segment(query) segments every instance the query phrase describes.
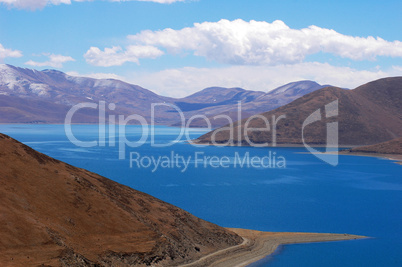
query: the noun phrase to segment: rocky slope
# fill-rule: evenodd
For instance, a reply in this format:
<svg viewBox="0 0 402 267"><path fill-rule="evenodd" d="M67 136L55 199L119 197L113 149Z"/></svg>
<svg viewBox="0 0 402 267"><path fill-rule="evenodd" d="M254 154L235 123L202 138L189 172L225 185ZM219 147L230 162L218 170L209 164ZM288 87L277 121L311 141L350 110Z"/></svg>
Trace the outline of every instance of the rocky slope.
<svg viewBox="0 0 402 267"><path fill-rule="evenodd" d="M378 143L402 136L402 77L395 77L382 79L365 84L353 90L347 90L334 87L327 87L313 92L275 110L261 114L263 118L253 118L246 128L267 128L264 118L268 119L271 128L273 125L273 119L283 115L287 117L278 121L276 128L276 134L274 134L272 128L268 131L255 130L244 133L246 119L234 124L233 128L220 128L198 138L195 142L209 144L214 140L218 143L225 144L238 144L243 145L272 143L275 137L278 144L303 144L302 137L303 124L310 115L319 110L316 114L320 119L304 127L304 137L307 144L325 145L327 137L327 123L339 122L339 145L364 145ZM333 102L338 100L338 114L332 110L325 111L325 106ZM247 141L247 136L251 142Z"/></svg>
<svg viewBox="0 0 402 267"><path fill-rule="evenodd" d="M0 135L0 266L118 266L137 265L170 266L195 260L211 252L242 243L242 239L234 233L218 226L195 217L187 212L144 193L137 191L85 170L74 167L37 152L5 135Z"/></svg>
<svg viewBox="0 0 402 267"><path fill-rule="evenodd" d="M383 154L389 154L402 155L402 137L401 137L385 142L384 142L377 144L366 146L357 147L346 151L344 152L355 153L362 153Z"/></svg>

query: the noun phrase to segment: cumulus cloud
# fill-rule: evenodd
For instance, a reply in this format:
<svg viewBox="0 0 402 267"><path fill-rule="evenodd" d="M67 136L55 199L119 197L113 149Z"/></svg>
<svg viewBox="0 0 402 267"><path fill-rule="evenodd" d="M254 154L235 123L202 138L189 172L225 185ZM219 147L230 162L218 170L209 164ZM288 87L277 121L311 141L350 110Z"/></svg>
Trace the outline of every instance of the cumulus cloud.
<svg viewBox="0 0 402 267"><path fill-rule="evenodd" d="M22 57L22 52L17 50L8 49L6 48L1 44L0 45L0 60L3 60L4 58L11 57L15 58Z"/></svg>
<svg viewBox="0 0 402 267"><path fill-rule="evenodd" d="M370 70L359 70L348 67L340 67L331 65L327 63L309 62L304 63L290 64L274 66L233 66L221 68L200 68L188 67L176 69L169 69L153 73L138 72L132 73L126 80L152 90L162 95L174 97L183 97L196 92L204 88L213 86L230 87L239 87L250 90L262 91L267 92L287 83L302 80L314 80L321 84L330 84L336 86L347 88L354 88L360 85L373 80L385 77L402 75L402 67L395 66L385 71L380 69Z"/></svg>
<svg viewBox="0 0 402 267"><path fill-rule="evenodd" d="M91 47L84 55L84 57L89 64L97 66L109 67L110 66L119 66L127 62L133 62L139 64L139 58L155 58L160 56L164 54L162 51L155 47L151 46L131 45L133 46L128 46L124 51L120 46L115 46L111 48L105 48L103 52L97 47Z"/></svg>
<svg viewBox="0 0 402 267"><path fill-rule="evenodd" d="M0 0L0 3L2 3L6 5L10 8L27 9L32 10L41 9L48 5L50 5L71 4L72 1L76 2L91 1L93 0ZM110 0L108 1L115 2L137 1L148 2L153 2L163 4L169 4L177 2L183 2L187 0Z"/></svg>
<svg viewBox="0 0 402 267"><path fill-rule="evenodd" d="M293 64L302 62L306 56L321 52L329 53L354 60L373 60L378 56L402 57L402 42L398 41L390 42L380 38L368 37L367 38L344 35L333 30L316 26L300 29L291 29L282 21L278 20L271 23L263 21L245 21L240 19L232 21L223 19L217 22L211 22L195 23L193 27L188 27L178 30L168 28L163 30L155 31L146 30L134 35L129 35L127 38L138 45L148 45L166 49L170 53L175 54L190 51L195 55L205 57L210 60L235 65L266 65Z"/></svg>
<svg viewBox="0 0 402 267"><path fill-rule="evenodd" d="M44 62L38 62L30 60L24 63L27 65L34 66L48 66L56 68L61 68L63 67L63 63L76 60L69 56L58 55L52 54L43 54L49 57L49 60Z"/></svg>

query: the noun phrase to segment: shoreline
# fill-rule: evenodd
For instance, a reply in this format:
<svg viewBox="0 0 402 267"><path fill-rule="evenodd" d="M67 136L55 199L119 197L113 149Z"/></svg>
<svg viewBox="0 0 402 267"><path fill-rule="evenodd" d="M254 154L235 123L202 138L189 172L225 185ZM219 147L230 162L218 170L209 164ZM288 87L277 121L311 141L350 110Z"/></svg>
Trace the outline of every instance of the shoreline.
<svg viewBox="0 0 402 267"><path fill-rule="evenodd" d="M394 161L397 164L402 165L402 155L400 154L391 154L379 153L371 152L373 153L363 152L357 152L343 151L339 151L339 155L359 156L368 157L376 157L383 158Z"/></svg>
<svg viewBox="0 0 402 267"><path fill-rule="evenodd" d="M402 155L400 154L395 154L375 153L353 152L341 150L340 151L334 152L325 152L325 154L329 154L329 155L333 154L334 155L338 154L339 155L352 156L371 157L381 158L393 161L397 164L402 165ZM313 154L315 153L307 152L295 152L298 154Z"/></svg>
<svg viewBox="0 0 402 267"><path fill-rule="evenodd" d="M218 144L209 143L193 142L195 141L191 140L186 142L191 145L206 146L227 147L232 147L261 148L302 148L306 146L303 144L281 143L279 145L278 143L274 146L269 144L267 145L255 146L239 144L227 144L221 143L223 144L217 143ZM342 145L338 146L328 146L331 148L345 148L358 147L355 145ZM324 144L312 144L311 147L324 148L329 147Z"/></svg>
<svg viewBox="0 0 402 267"><path fill-rule="evenodd" d="M221 250L205 256L191 263L180 265L182 267L192 267L211 266L216 267L235 266L239 267L248 265L258 261L274 253L280 245L304 243L340 241L368 238L369 237L364 236L345 234L315 233L302 233L280 232L266 232L234 228L226 228L229 230L234 232L243 238L243 243L232 247Z"/></svg>

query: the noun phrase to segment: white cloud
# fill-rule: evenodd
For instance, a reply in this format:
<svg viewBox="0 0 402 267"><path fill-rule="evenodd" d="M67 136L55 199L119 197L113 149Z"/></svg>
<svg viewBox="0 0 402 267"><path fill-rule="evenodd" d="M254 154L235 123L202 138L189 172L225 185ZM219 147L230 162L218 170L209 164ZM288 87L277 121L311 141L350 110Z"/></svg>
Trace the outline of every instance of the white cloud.
<svg viewBox="0 0 402 267"><path fill-rule="evenodd" d="M27 9L32 10L41 9L48 5L72 4L72 1L76 2L93 1L91 0L0 0L0 3L2 3L6 5L10 8ZM163 4L169 4L177 2L183 2L187 0L108 0L111 2L119 2L134 1L153 2Z"/></svg>
<svg viewBox="0 0 402 267"><path fill-rule="evenodd" d="M17 50L15 50L4 48L4 47L1 43L0 45L0 61L4 59L5 58L10 57L19 58L17 57L22 57L22 52Z"/></svg>
<svg viewBox="0 0 402 267"><path fill-rule="evenodd" d="M333 30L312 26L301 29L291 29L283 22L279 20L270 23L263 21L253 21L247 22L240 19L232 21L223 19L217 22L211 22L195 23L193 27L189 27L178 30L168 28L163 30L155 31L146 30L134 35L129 35L127 38L139 45L148 45L166 49L170 53L178 53L190 51L199 56L222 63L226 63L234 65L266 65L293 64L302 62L306 56L320 52L329 53L354 60L373 60L378 56L402 57L402 42L398 41L389 42L378 37L376 38L370 36L366 38L344 35Z"/></svg>
<svg viewBox="0 0 402 267"><path fill-rule="evenodd" d="M392 68L395 73L394 75L398 76L402 76L402 66L392 66Z"/></svg>
<svg viewBox="0 0 402 267"><path fill-rule="evenodd" d="M111 48L105 48L103 52L97 47L91 47L84 55L84 57L89 64L97 66L109 67L110 66L119 66L127 62L133 62L139 64L139 58L155 58L160 56L164 54L162 51L155 47L151 46L143 46L133 45L127 47L125 51L120 46L115 46Z"/></svg>
<svg viewBox="0 0 402 267"><path fill-rule="evenodd" d="M321 84L330 84L336 86L347 88L353 88L373 80L385 77L402 75L402 67L394 67L385 71L377 69L373 70L358 70L347 67L341 67L333 66L327 63L307 62L303 63L272 66L233 66L222 68L200 68L188 67L177 69L169 69L157 72L149 73L132 73L126 80L150 89L159 94L174 97L183 97L196 92L204 88L213 86L230 87L241 87L245 89L267 92L277 87L293 81L306 80L314 80Z"/></svg>
<svg viewBox="0 0 402 267"><path fill-rule="evenodd" d="M38 62L30 60L24 63L27 65L34 66L48 66L56 68L61 68L63 67L63 63L76 60L69 56L58 55L52 54L43 54L49 57L49 60L44 62Z"/></svg>
<svg viewBox="0 0 402 267"><path fill-rule="evenodd" d="M151 2L153 2L163 4L171 4L177 2L184 2L187 0L131 0L134 1ZM129 0L111 0L114 1L131 1Z"/></svg>
<svg viewBox="0 0 402 267"><path fill-rule="evenodd" d="M27 9L31 10L40 9L48 5L70 4L71 4L71 0L0 0L0 3L2 3L6 5L10 8Z"/></svg>
<svg viewBox="0 0 402 267"><path fill-rule="evenodd" d="M87 77L97 79L114 79L118 80L125 81L125 79L123 76L117 75L113 73L97 73L81 74L75 71L70 71L72 72L66 72L66 74L71 76L78 77Z"/></svg>

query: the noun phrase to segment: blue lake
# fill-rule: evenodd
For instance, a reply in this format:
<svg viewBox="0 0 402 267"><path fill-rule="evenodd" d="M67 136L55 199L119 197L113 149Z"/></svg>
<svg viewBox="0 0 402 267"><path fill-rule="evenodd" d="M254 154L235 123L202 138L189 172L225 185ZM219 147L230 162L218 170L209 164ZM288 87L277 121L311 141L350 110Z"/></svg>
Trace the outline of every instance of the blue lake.
<svg viewBox="0 0 402 267"><path fill-rule="evenodd" d="M245 228L266 231L342 233L362 235L373 237L369 239L349 241L287 245L282 247L272 256L252 265L253 266L402 266L402 167L389 160L368 157L340 156L338 166L333 167L311 155L297 152L306 152L305 148L262 148L193 146L179 141L168 147L151 147L150 136L140 147L126 147L126 160L119 160L118 146L110 147L108 141L104 147L77 147L68 140L65 134L63 125L0 125L0 132L7 134L41 152L70 164L90 170L138 190L143 191L186 210L199 217L225 227ZM130 152L143 159L144 166L149 163L146 158L159 157L171 158L172 153L191 159L185 171L179 159L174 159L174 166L154 168L142 166L138 167L136 163L130 168ZM283 158L286 164L284 168L274 167L269 168L235 165L236 155L244 158L248 152L249 157L267 157L271 152L271 160ZM98 128L94 125L73 125L73 131L77 139L90 141L98 139ZM181 129L166 127L157 127L154 136L155 142L161 144L175 140ZM225 167L204 166L202 162L194 159L197 152L201 158L210 157L225 158ZM132 141L139 140L141 132L140 126L127 126L127 138ZM188 133L193 139L206 132L201 129L189 129Z"/></svg>

